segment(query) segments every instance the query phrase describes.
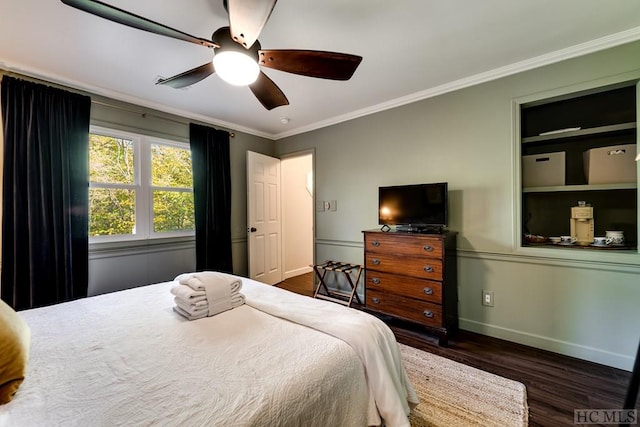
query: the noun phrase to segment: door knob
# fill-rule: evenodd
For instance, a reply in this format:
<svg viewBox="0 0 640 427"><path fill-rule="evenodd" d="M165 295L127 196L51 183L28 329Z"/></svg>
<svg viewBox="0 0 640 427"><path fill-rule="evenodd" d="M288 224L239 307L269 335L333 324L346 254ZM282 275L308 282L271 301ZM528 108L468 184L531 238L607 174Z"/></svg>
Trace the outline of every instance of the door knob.
<svg viewBox="0 0 640 427"><path fill-rule="evenodd" d="M248 232L252 232L252 233L257 231L257 228L253 227L251 227L247 229Z"/></svg>

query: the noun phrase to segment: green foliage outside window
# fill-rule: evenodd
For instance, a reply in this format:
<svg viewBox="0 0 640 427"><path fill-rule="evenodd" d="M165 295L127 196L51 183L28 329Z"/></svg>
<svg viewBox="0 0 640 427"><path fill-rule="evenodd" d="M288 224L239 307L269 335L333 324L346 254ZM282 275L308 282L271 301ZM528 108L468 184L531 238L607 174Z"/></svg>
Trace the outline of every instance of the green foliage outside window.
<svg viewBox="0 0 640 427"><path fill-rule="evenodd" d="M135 180L134 153L133 142L129 140L93 134L90 134L89 147L89 159L90 165L89 178L90 182L127 184L134 184Z"/></svg>
<svg viewBox="0 0 640 427"><path fill-rule="evenodd" d="M136 172L133 141L104 135L91 134L89 150L90 162L90 181L93 185L89 193L89 236L127 235L136 233ZM153 224L152 229L156 233L194 230L194 208L192 188L192 175L190 150L163 144L150 144L151 156L151 186L161 188L151 189L152 195Z"/></svg>
<svg viewBox="0 0 640 427"><path fill-rule="evenodd" d="M192 179L192 167L190 150L171 146L156 144L151 144L152 164L152 186L165 187L192 188L193 184Z"/></svg>
<svg viewBox="0 0 640 427"><path fill-rule="evenodd" d="M154 232L158 233L162 232L195 230L194 219L194 204L193 193L189 192L163 191L154 191L153 201L154 219Z"/></svg>
<svg viewBox="0 0 640 427"><path fill-rule="evenodd" d="M182 148L158 144L151 144L151 151L152 166L151 175L151 182L153 187L192 188L192 167L190 151ZM170 191L154 191L153 197L154 229L156 233L163 232L195 230L193 192Z"/></svg>
<svg viewBox="0 0 640 427"><path fill-rule="evenodd" d="M128 234L135 234L135 190L116 189L89 188L89 236L96 236L119 235Z"/></svg>

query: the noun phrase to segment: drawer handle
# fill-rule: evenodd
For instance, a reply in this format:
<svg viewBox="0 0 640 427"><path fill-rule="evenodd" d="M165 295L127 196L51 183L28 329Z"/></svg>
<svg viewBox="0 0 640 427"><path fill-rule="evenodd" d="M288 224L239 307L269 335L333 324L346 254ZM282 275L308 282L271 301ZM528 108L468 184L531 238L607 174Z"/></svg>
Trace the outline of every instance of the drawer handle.
<svg viewBox="0 0 640 427"><path fill-rule="evenodd" d="M372 246L377 247L378 247L380 246L380 242L376 240L372 241Z"/></svg>
<svg viewBox="0 0 640 427"><path fill-rule="evenodd" d="M429 318L433 318L434 315L433 312L432 312L428 310L424 310L424 313L423 311L424 316Z"/></svg>
<svg viewBox="0 0 640 427"><path fill-rule="evenodd" d="M424 247L423 245L423 249L427 252L431 252L435 249L433 247L429 245L425 245Z"/></svg>
<svg viewBox="0 0 640 427"><path fill-rule="evenodd" d="M375 304L379 304L380 302L379 298L375 297L373 299L372 297L372 302Z"/></svg>
<svg viewBox="0 0 640 427"><path fill-rule="evenodd" d="M372 279L373 284L377 284L376 285L380 284L380 279L376 277Z"/></svg>
<svg viewBox="0 0 640 427"><path fill-rule="evenodd" d="M380 260L378 259L372 259L372 263L375 265L379 265L380 264Z"/></svg>
<svg viewBox="0 0 640 427"><path fill-rule="evenodd" d="M433 267L429 266L424 266L423 269L425 272L430 273L434 271Z"/></svg>
<svg viewBox="0 0 640 427"><path fill-rule="evenodd" d="M423 290L426 295L432 295L433 293L433 289L428 287L425 287Z"/></svg>

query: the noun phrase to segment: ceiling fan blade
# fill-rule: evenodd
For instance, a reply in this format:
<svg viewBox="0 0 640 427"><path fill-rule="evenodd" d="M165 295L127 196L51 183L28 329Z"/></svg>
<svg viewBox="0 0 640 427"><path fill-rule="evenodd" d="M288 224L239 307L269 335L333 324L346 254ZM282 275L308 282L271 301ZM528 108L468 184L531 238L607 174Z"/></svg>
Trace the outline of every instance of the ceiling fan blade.
<svg viewBox="0 0 640 427"><path fill-rule="evenodd" d="M271 110L274 108L285 105L289 105L287 98L277 85L267 76L261 71L256 81L249 86L252 92L267 110Z"/></svg>
<svg viewBox="0 0 640 427"><path fill-rule="evenodd" d="M190 42L211 48L219 46L211 41L193 36L140 16L96 0L60 0L64 3L70 6L114 22L152 33Z"/></svg>
<svg viewBox="0 0 640 427"><path fill-rule="evenodd" d="M337 80L349 80L362 60L362 57L354 55L340 53L308 50L259 50L259 64L271 68L300 75L319 78Z"/></svg>
<svg viewBox="0 0 640 427"><path fill-rule="evenodd" d="M166 85L175 88L183 88L194 84L216 72L211 61L200 66L168 78L164 79L159 79L155 84Z"/></svg>
<svg viewBox="0 0 640 427"><path fill-rule="evenodd" d="M277 0L228 0L229 23L233 40L248 49L254 44L271 14Z"/></svg>

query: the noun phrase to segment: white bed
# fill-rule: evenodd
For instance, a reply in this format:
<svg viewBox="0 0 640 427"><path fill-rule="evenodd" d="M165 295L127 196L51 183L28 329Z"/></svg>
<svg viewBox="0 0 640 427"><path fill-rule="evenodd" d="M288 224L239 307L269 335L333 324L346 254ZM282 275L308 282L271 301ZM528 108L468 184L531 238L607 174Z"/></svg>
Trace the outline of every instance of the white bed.
<svg viewBox="0 0 640 427"><path fill-rule="evenodd" d="M241 292L246 296L246 304L215 316L189 322L172 311L173 297L169 292L171 281L19 313L31 328L31 349L26 378L12 401L0 407L0 425L15 426L161 425L228 426L362 426L380 423L380 414L388 425L408 425L406 417L409 409L417 400L400 361L399 351L393 335L382 322L366 313L298 295L244 278Z"/></svg>

